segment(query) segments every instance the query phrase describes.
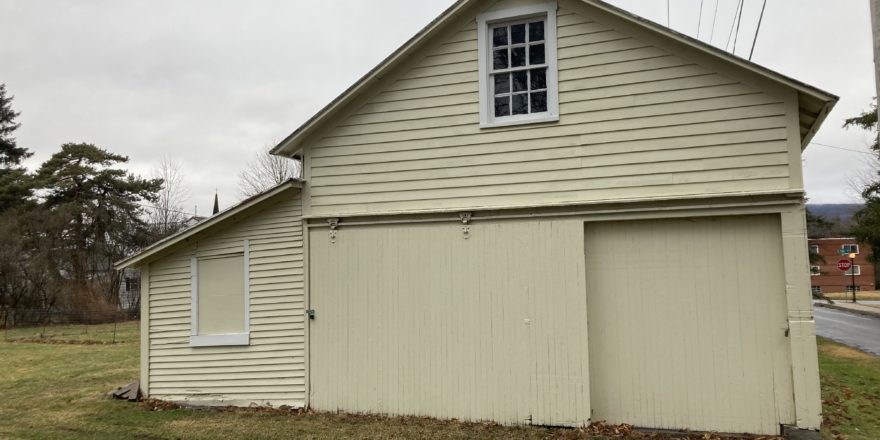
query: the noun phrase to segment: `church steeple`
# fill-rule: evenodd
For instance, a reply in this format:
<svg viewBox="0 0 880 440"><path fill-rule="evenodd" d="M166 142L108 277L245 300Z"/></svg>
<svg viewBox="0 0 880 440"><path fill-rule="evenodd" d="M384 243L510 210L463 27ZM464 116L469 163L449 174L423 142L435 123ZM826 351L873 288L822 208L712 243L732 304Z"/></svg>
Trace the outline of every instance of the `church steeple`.
<svg viewBox="0 0 880 440"><path fill-rule="evenodd" d="M215 215L219 213L220 212L219 205L218 194L216 189L215 192L215 197L214 202L213 211L212 215Z"/></svg>

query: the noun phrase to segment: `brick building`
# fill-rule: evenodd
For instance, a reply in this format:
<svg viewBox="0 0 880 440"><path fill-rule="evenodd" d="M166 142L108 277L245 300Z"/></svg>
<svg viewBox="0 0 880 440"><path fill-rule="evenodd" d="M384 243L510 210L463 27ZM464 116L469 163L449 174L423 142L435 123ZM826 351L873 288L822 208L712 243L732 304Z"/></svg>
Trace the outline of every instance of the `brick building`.
<svg viewBox="0 0 880 440"><path fill-rule="evenodd" d="M855 282L857 291L875 291L875 276L874 265L869 259L871 251L870 245L858 243L854 238L824 238L822 239L809 239L810 255L819 254L825 261L811 264L811 285L814 293L829 293L850 291L852 284L852 271L855 271ZM839 254L842 249L856 254L853 269L845 273L837 268L837 263L840 259L849 257Z"/></svg>

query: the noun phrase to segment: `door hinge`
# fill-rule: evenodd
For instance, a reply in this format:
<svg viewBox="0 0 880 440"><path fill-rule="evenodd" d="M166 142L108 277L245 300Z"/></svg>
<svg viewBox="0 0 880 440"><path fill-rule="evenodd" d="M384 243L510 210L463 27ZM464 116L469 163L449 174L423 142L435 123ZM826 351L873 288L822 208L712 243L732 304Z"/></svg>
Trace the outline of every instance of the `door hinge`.
<svg viewBox="0 0 880 440"><path fill-rule="evenodd" d="M330 231L329 233L330 243L333 244L336 242L339 222L339 218L328 218L327 221L329 225Z"/></svg>
<svg viewBox="0 0 880 440"><path fill-rule="evenodd" d="M458 214L463 225L462 227L463 239L470 239L470 222L472 218L472 213L468 212L463 212Z"/></svg>

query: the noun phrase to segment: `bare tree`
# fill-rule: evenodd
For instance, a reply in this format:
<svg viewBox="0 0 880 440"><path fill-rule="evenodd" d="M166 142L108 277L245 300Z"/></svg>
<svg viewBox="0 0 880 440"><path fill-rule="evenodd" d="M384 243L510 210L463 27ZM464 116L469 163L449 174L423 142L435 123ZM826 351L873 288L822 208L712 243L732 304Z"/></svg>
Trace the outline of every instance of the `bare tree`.
<svg viewBox="0 0 880 440"><path fill-rule="evenodd" d="M158 199L151 204L149 221L160 238L175 233L182 228L187 216L183 211L183 206L190 196L189 189L186 184L182 166L170 156L164 155L152 170L152 177L164 180L162 187L158 194Z"/></svg>
<svg viewBox="0 0 880 440"><path fill-rule="evenodd" d="M256 154L253 160L247 164L244 170L239 173L239 192L244 197L251 197L287 180L301 178L302 164L297 160L269 154L271 146L266 146Z"/></svg>

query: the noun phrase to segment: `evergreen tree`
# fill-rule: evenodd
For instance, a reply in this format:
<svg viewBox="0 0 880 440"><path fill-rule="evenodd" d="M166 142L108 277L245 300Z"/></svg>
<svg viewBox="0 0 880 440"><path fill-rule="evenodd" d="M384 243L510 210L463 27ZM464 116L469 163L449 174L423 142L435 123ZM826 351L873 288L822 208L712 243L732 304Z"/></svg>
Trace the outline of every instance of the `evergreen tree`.
<svg viewBox="0 0 880 440"><path fill-rule="evenodd" d="M31 196L30 180L25 169L21 167L21 161L33 155L26 148L18 147L13 133L21 126L16 120L20 113L14 111L11 104L14 97L7 95L5 84L0 84L0 213L4 212L13 207L23 204Z"/></svg>
<svg viewBox="0 0 880 440"><path fill-rule="evenodd" d="M875 251L872 257L876 260L877 254L880 244L880 179L876 179L863 189L862 194L865 201L865 206L855 214L853 233L859 240L870 244ZM855 117L845 120L844 128L856 127L869 131L876 135L878 131L878 120L876 100L870 109ZM880 146L876 137L870 148L880 156Z"/></svg>
<svg viewBox="0 0 880 440"><path fill-rule="evenodd" d="M119 280L116 272L112 270L112 264L127 254L149 243L149 232L141 202L154 202L162 185L162 179L141 179L116 166L129 162L127 157L115 154L90 144L78 144L68 143L43 164L36 175L39 188L45 191L44 209L64 220L54 232L61 238L56 252L61 260L58 265L75 285L73 290L79 294L103 292L109 302L115 302Z"/></svg>

